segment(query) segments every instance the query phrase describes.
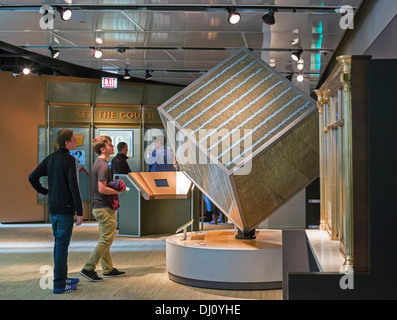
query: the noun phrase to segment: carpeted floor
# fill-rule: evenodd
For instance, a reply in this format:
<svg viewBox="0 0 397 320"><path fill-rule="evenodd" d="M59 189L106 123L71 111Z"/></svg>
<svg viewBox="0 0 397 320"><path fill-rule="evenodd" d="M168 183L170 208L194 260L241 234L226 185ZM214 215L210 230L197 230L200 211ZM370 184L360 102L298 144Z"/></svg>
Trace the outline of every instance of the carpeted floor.
<svg viewBox="0 0 397 320"><path fill-rule="evenodd" d="M7 300L238 300L242 299L255 300L282 300L282 290L240 291L207 289L185 286L169 280L166 268L165 238L169 235L158 235L135 238L116 236L111 249L111 253L114 265L118 269L127 272L125 277L106 279L99 283L93 283L80 276L79 273L89 255L95 247L99 236L97 223L86 223L74 229L69 251L68 264L70 277L79 277L80 281L77 292L54 295L49 287L52 283L52 277L53 253L53 238L50 224L8 225L0 225L0 300ZM213 226L205 224L204 229L215 228L230 228L230 224ZM98 264L98 276L103 273Z"/></svg>

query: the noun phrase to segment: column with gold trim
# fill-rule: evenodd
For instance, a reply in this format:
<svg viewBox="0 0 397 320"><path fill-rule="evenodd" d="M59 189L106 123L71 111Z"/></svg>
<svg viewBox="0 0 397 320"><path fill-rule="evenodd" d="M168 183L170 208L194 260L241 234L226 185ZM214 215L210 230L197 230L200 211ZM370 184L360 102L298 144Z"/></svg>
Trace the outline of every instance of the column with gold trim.
<svg viewBox="0 0 397 320"><path fill-rule="evenodd" d="M345 187L344 191L345 219L345 229L344 233L345 237L345 261L344 263L345 271L351 271L353 266L353 208L353 183L352 179L353 175L352 154L352 120L351 87L351 56L345 56L336 57L342 68L341 81L343 85L344 124L344 138L343 153L344 173L343 178Z"/></svg>
<svg viewBox="0 0 397 320"><path fill-rule="evenodd" d="M326 216L324 198L325 200L325 181L324 177L325 173L324 152L324 116L323 111L324 113L325 96L322 90L314 90L318 98L317 104L319 113L319 160L320 168L319 166L320 182L320 224L319 229L325 232L326 228Z"/></svg>

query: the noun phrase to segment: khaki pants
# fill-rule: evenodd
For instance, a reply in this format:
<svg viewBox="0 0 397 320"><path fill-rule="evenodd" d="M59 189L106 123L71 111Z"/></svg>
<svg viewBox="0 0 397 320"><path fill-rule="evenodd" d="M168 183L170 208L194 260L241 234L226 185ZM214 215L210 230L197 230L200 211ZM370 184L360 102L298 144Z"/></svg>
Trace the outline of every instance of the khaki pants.
<svg viewBox="0 0 397 320"><path fill-rule="evenodd" d="M103 273L108 273L112 271L113 267L112 260L110 254L110 246L112 245L116 228L116 212L109 208L99 208L92 211L95 218L98 221L100 237L99 241L96 247L88 259L84 267L85 270L89 271L93 271L100 260L102 265Z"/></svg>

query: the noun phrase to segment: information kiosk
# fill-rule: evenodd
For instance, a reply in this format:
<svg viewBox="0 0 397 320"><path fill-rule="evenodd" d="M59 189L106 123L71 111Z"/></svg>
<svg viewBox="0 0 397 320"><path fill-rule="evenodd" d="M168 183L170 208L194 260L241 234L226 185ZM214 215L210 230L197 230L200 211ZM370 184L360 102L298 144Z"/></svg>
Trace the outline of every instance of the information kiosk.
<svg viewBox="0 0 397 320"><path fill-rule="evenodd" d="M199 214L198 201L199 195L192 182L181 172L134 172L127 175L117 175L119 179L123 180L129 190L124 192L119 195L120 206L119 213L119 235L133 236L138 237L151 234L165 234L174 233L177 228L188 221L193 219L197 222L190 228L198 230L198 221Z"/></svg>

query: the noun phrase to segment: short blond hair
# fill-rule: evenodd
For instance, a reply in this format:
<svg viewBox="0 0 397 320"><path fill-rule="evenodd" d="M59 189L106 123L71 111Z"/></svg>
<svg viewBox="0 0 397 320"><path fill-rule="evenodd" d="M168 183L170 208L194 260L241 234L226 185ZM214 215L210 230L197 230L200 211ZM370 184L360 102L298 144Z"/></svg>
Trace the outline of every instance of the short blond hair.
<svg viewBox="0 0 397 320"><path fill-rule="evenodd" d="M99 155L101 155L101 148L105 148L107 143L111 143L112 141L110 137L108 136L98 136L93 139L92 144L93 150Z"/></svg>

